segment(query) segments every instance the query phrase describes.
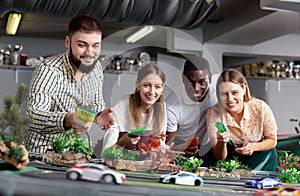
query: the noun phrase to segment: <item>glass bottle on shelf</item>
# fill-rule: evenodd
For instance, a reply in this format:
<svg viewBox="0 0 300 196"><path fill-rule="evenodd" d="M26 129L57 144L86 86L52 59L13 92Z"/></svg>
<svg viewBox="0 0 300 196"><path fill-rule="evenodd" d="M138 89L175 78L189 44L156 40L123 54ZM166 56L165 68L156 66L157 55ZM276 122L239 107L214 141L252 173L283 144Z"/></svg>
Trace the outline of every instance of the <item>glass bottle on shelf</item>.
<svg viewBox="0 0 300 196"><path fill-rule="evenodd" d="M126 60L128 60L128 63L129 67L128 65L129 69L128 67L129 71L135 71L135 66L134 62L135 62L134 58L130 58L130 57Z"/></svg>
<svg viewBox="0 0 300 196"><path fill-rule="evenodd" d="M19 54L17 52L13 52L12 55L12 63L13 65L17 65L18 64Z"/></svg>
<svg viewBox="0 0 300 196"><path fill-rule="evenodd" d="M8 47L10 51L11 59L11 63L14 65L18 65L19 63L19 57L21 50L22 52L23 46L21 45L15 44L17 45L8 45Z"/></svg>
<svg viewBox="0 0 300 196"><path fill-rule="evenodd" d="M114 70L120 71L121 69L121 63L122 55L115 55L114 58Z"/></svg>
<svg viewBox="0 0 300 196"><path fill-rule="evenodd" d="M0 52L0 65L3 65L4 63L4 56L3 52L4 54L4 49L1 49Z"/></svg>
<svg viewBox="0 0 300 196"><path fill-rule="evenodd" d="M269 76L273 78L276 77L276 66L277 66L275 62L272 62L271 66L270 67Z"/></svg>
<svg viewBox="0 0 300 196"><path fill-rule="evenodd" d="M300 65L299 64L295 64L293 68L293 74L295 79L300 79L300 74L299 76L300 69Z"/></svg>
<svg viewBox="0 0 300 196"><path fill-rule="evenodd" d="M290 61L288 65L287 72L286 71L286 76L290 78L294 78L293 73L294 61Z"/></svg>

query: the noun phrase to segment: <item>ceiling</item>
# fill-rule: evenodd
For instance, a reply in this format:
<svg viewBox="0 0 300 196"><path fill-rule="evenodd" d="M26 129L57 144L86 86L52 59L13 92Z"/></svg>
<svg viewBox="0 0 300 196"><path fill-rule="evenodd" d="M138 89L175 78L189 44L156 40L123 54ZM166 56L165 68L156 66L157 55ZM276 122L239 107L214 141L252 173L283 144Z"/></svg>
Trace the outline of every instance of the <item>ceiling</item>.
<svg viewBox="0 0 300 196"><path fill-rule="evenodd" d="M8 12L14 10L22 13L22 19L16 36L56 39L62 39L64 38L69 20L76 14L86 14L84 11L76 12L80 7L79 3L86 2L90 2L89 13L90 13L95 2L110 2L111 15L103 17L99 19L103 27L103 38L125 29L139 25L154 24L173 27L180 29L192 30L198 28L203 28L203 41L211 43L242 45L246 45L251 46L267 40L275 38L288 33L299 33L298 15L295 19L295 13L291 12L281 11L277 12L273 10L261 9L260 3L267 5L273 5L269 2L280 2L284 0L219 0L218 8L207 15L207 19L196 24L194 21L199 19L198 13L195 7L191 7L191 3L197 3L202 0L176 0L170 1L148 0L143 0L143 4L139 4L140 0L104 0L98 1L88 0L84 1L80 0L60 0L65 4L59 8L50 7L51 12L42 9L35 10L38 5L49 2L56 2L53 0L6 0L0 2L0 12L2 15L0 19L0 35L5 35L5 28ZM151 16L149 20L142 20L136 13L140 14L152 6L152 14L156 9L165 10L166 14L160 16L161 11L157 11ZM113 15L117 12L121 12L123 2L127 2L125 9L132 8L130 17L118 19ZM165 17L169 20L171 16L173 17L169 22L165 22L161 17ZM227 58L237 58L232 54L228 54ZM4 2L10 2L9 6L5 6L1 5ZM162 5L157 5L161 2L169 2ZM188 11L192 12L195 15L189 15ZM29 3L26 8L24 1ZM252 57L237 57L243 59ZM172 8L170 2L175 3ZM168 16L174 12L177 14ZM158 38L160 35L151 37ZM295 5L293 4L292 8L295 9ZM127 35L132 33L128 31ZM133 11L135 15L131 14ZM136 11L133 10L140 9Z"/></svg>
<svg viewBox="0 0 300 196"><path fill-rule="evenodd" d="M36 37L55 38L63 38L67 30L68 23L74 16L81 15L89 15L98 19L101 23L103 27L103 36L104 38L111 34L130 27L140 25L159 25L185 29L191 29L199 27L210 17L217 7L215 3L209 6L202 5L204 0L142 0L144 1L136 0L66 0L4 0L0 2L0 13L1 17L0 22L0 33L5 34L5 27L9 12L13 11L22 13L21 23L16 36Z"/></svg>

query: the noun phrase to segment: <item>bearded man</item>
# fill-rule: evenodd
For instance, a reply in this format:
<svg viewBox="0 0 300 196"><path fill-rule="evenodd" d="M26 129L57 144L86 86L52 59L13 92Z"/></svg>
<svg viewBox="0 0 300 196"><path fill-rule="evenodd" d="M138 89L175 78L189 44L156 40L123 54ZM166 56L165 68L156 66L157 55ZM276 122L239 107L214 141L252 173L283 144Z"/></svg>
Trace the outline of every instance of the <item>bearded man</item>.
<svg viewBox="0 0 300 196"><path fill-rule="evenodd" d="M85 122L76 115L76 111L78 107L84 107L97 113L95 120L101 128L105 130L111 127L114 123L112 112L112 108L106 108L102 93L103 81L103 70L99 58L101 51L102 30L100 24L95 18L87 16L77 16L70 21L67 34L65 38L65 46L67 49L66 53L47 58L38 66L34 72L30 83L27 106L26 116L33 121L24 128L24 138L30 152L39 153L44 153L51 148L50 142L58 138L65 137L66 131L73 129L75 133L80 134L89 131L93 122Z"/></svg>

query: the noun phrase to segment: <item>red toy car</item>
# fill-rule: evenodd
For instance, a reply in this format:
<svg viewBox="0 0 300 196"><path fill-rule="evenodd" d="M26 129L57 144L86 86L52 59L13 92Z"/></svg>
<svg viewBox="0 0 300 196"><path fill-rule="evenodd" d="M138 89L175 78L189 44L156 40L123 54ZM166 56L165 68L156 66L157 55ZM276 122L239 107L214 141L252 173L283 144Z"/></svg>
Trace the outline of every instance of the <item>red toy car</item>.
<svg viewBox="0 0 300 196"><path fill-rule="evenodd" d="M255 192L255 195L264 196L300 196L300 187L287 186L283 185L279 185L272 188L268 189L259 190Z"/></svg>

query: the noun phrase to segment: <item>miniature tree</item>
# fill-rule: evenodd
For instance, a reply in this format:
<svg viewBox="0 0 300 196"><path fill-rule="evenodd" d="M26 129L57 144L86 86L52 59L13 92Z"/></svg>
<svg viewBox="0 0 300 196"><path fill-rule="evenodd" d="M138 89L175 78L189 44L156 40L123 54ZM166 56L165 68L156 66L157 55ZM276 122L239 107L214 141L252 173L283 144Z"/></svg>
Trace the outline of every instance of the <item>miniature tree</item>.
<svg viewBox="0 0 300 196"><path fill-rule="evenodd" d="M17 96L13 96L9 95L4 96L4 112L0 113L0 129L2 132L8 127L10 127L10 133L9 133L13 138L15 142L19 143L23 143L24 137L23 139L22 129L25 124L29 122L29 119L25 118L22 118L21 110L21 106L25 99L26 99L27 91L27 85L23 83L22 83L18 89L16 95Z"/></svg>
<svg viewBox="0 0 300 196"><path fill-rule="evenodd" d="M147 145L143 143L141 145L141 153L145 155L149 153L150 159L152 161L152 165L150 169L148 171L149 173L153 173L157 171L162 161L163 161L164 165L165 168L170 161L170 160L167 153L166 154L166 150L162 149L159 148L161 144L161 141L165 141L167 136L166 134L161 133L152 138L150 138L150 143ZM155 164L157 162L157 158L159 161L157 165L156 167Z"/></svg>

